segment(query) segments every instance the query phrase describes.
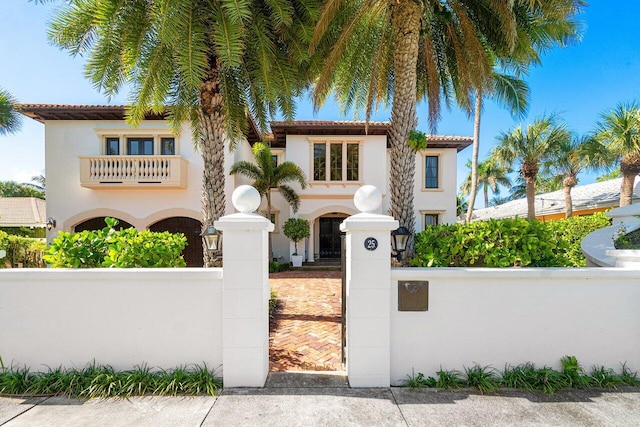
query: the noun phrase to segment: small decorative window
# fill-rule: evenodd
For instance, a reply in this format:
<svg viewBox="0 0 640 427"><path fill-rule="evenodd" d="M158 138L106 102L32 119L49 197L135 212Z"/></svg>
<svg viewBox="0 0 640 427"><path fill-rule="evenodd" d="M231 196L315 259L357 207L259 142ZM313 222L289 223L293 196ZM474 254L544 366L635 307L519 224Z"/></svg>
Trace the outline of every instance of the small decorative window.
<svg viewBox="0 0 640 427"><path fill-rule="evenodd" d="M153 147L154 143L153 138L143 137L145 138L127 138L127 155L153 155L154 153Z"/></svg>
<svg viewBox="0 0 640 427"><path fill-rule="evenodd" d="M119 145L119 138L115 137L110 137L105 139L105 155L118 155L120 154Z"/></svg>
<svg viewBox="0 0 640 427"><path fill-rule="evenodd" d="M276 167L278 166L278 156L277 154L273 154L272 157L273 163L275 168Z"/></svg>
<svg viewBox="0 0 640 427"><path fill-rule="evenodd" d="M425 188L430 189L435 189L439 188L439 178L438 180L439 172L439 156L425 156Z"/></svg>
<svg viewBox="0 0 640 427"><path fill-rule="evenodd" d="M175 155L175 138L164 137L162 138L161 139L161 155Z"/></svg>
<svg viewBox="0 0 640 427"><path fill-rule="evenodd" d="M439 223L439 214L431 213L428 213L424 214L424 224L425 228L428 226L432 226L440 224Z"/></svg>

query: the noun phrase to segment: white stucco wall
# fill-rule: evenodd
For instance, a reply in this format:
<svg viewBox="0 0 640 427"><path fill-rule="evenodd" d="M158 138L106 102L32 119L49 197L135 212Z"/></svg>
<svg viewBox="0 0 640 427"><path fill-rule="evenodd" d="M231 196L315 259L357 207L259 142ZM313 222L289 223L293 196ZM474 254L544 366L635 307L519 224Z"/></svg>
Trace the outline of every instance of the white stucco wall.
<svg viewBox="0 0 640 427"><path fill-rule="evenodd" d="M97 269L77 270L55 269L14 269L2 271L0 275L0 356L6 366L27 366L36 371L60 366L82 368L88 363L107 364L118 370L129 369L144 363L152 367L168 369L189 364L206 364L209 369L219 369L222 363L222 269Z"/></svg>
<svg viewBox="0 0 640 427"><path fill-rule="evenodd" d="M414 209L416 221L416 232L424 230L424 223L423 212L435 213L439 214L440 223L455 223L456 219L457 169L457 153L456 149L439 149L436 148L424 150L416 154L416 171L414 185ZM439 189L425 189L425 171L424 156L439 156Z"/></svg>
<svg viewBox="0 0 640 427"><path fill-rule="evenodd" d="M634 372L640 368L640 270L605 268L565 269L556 268L530 269L404 268L391 270L391 382L398 385L414 372L432 376L440 369L462 371L477 364L503 370L506 364L516 365L528 362L560 369L560 358L572 354L588 370L597 365L620 371L622 362ZM429 280L429 309L425 312L398 312L398 280Z"/></svg>
<svg viewBox="0 0 640 427"><path fill-rule="evenodd" d="M146 189L141 186L130 188L96 189L80 187L79 164L79 156L101 155L104 142L97 130L109 129L126 134L153 134L157 132L172 134L165 121L145 121L135 130L130 130L124 121L48 121L45 127L45 155L47 182L47 215L56 219L58 226L49 237L54 237L57 230L69 230L78 223L97 216L112 215L129 222L137 228L143 228L158 220L172 216L188 216L200 219L201 206L200 202L202 158L194 149L189 128L185 126L180 134L176 136L177 153L188 161L188 186L183 189Z"/></svg>

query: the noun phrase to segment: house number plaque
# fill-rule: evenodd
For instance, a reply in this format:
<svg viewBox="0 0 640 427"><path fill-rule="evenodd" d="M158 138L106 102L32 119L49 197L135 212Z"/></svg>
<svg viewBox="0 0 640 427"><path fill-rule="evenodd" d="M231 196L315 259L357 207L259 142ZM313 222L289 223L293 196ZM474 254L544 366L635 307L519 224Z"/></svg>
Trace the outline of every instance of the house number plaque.
<svg viewBox="0 0 640 427"><path fill-rule="evenodd" d="M365 249L372 251L376 250L378 246L378 242L376 238L372 237L369 237L365 239L364 244Z"/></svg>

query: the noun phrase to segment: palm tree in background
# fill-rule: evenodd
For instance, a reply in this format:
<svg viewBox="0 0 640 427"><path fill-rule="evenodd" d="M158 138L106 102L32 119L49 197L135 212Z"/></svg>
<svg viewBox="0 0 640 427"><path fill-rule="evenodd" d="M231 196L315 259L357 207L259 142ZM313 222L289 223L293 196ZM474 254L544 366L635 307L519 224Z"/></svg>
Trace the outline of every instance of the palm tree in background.
<svg viewBox="0 0 640 427"><path fill-rule="evenodd" d="M14 134L20 130L21 126L21 117L17 107L18 103L8 91L0 88L0 135Z"/></svg>
<svg viewBox="0 0 640 427"><path fill-rule="evenodd" d="M499 193L499 187L503 186L510 189L512 185L508 175L511 171L510 168L502 166L491 156L477 165L477 179L478 185L476 188L476 192L482 188L484 196L484 206L486 209L489 205L489 189L494 193ZM470 172L460 189L463 194L468 195L472 188L472 172ZM466 167L471 167L472 162L468 162ZM475 200L475 197L470 197L470 200ZM471 220L467 217L467 223Z"/></svg>
<svg viewBox="0 0 640 427"><path fill-rule="evenodd" d="M525 129L521 125L510 131L501 133L497 139L499 144L494 148L492 157L503 167L511 167L515 162L520 164L520 172L525 182L528 210L527 219L535 219L535 208L536 180L541 165L551 156L553 147L571 135L563 123L558 123L554 116L544 116L537 119Z"/></svg>
<svg viewBox="0 0 640 427"><path fill-rule="evenodd" d="M594 159L591 155L595 152L590 148L594 142L592 135L584 135L582 136L567 134L566 138L559 140L552 148L552 153L548 160L548 167L553 175L562 181L565 205L565 218L573 216L573 208L571 191L578 183L578 174L595 164Z"/></svg>
<svg viewBox="0 0 640 427"><path fill-rule="evenodd" d="M626 206L631 204L635 178L640 172L640 108L636 102L618 104L613 110L602 114L596 130L596 138L602 146L601 166L619 166L622 177L620 196L620 206Z"/></svg>
<svg viewBox="0 0 640 427"><path fill-rule="evenodd" d="M232 145L240 139L247 126L249 111L264 130L268 118L280 110L285 119L293 119L295 107L293 99L310 81L313 65L307 50L313 30L319 0L153 0L119 1L86 0L64 3L58 10L50 26L49 37L54 44L67 50L73 55L86 55L86 74L96 88L110 97L126 86L131 88L129 100L132 104L127 113L128 122L135 126L141 122L147 112L166 113L176 132L184 121L190 121L195 143L204 160L202 195L203 229L225 214L225 182L224 163L225 143ZM211 255L204 250L205 267L211 265Z"/></svg>

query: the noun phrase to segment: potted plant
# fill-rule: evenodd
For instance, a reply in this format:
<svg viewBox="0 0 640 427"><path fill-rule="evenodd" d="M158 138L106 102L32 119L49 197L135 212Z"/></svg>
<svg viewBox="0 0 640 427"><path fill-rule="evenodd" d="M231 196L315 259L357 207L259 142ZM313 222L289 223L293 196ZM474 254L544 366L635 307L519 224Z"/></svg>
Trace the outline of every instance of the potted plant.
<svg viewBox="0 0 640 427"><path fill-rule="evenodd" d="M294 267L298 267L302 266L303 256L298 254L298 249L297 245L299 241L310 236L310 227L308 221L300 218L290 218L283 224L283 232L287 238L294 242L295 248L294 252L291 257L292 264Z"/></svg>

